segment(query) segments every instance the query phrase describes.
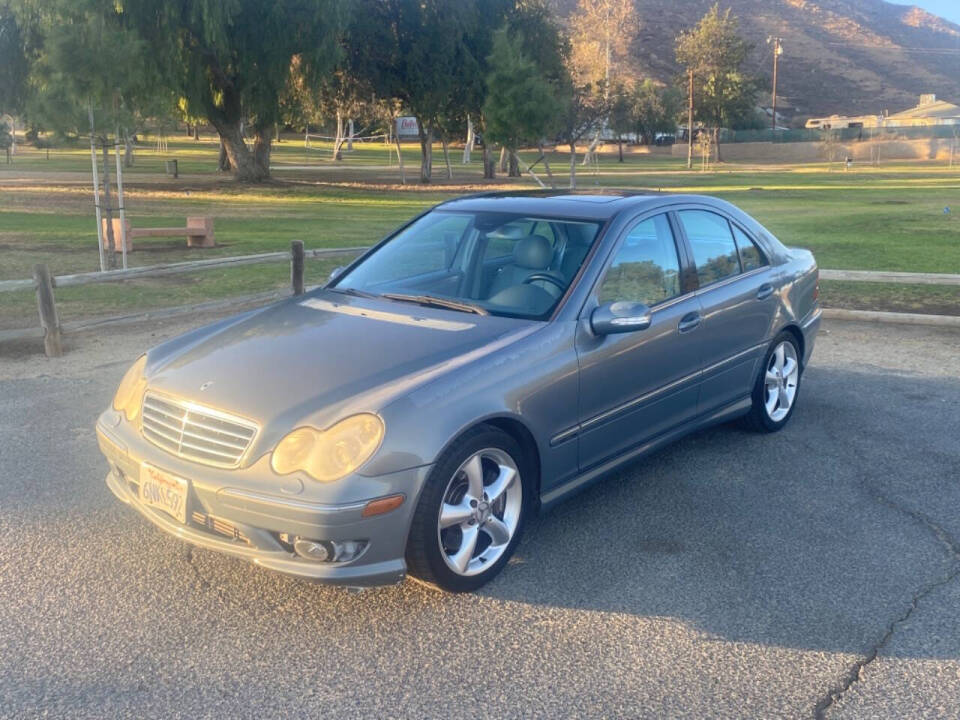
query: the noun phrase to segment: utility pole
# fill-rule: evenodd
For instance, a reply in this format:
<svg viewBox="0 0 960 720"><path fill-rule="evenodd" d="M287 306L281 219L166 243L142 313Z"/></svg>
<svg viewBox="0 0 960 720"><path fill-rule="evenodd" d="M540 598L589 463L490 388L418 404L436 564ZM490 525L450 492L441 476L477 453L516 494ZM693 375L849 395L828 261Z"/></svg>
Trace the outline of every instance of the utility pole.
<svg viewBox="0 0 960 720"><path fill-rule="evenodd" d="M772 94L772 128L775 132L777 125L777 92L778 76L779 58L783 51L782 46L782 38L777 36L775 37L768 37L768 43L773 43L773 71Z"/></svg>
<svg viewBox="0 0 960 720"><path fill-rule="evenodd" d="M689 98L688 105L688 149L687 168L692 170L693 164L693 133L694 111L694 72L692 68L689 71L689 87L688 94Z"/></svg>

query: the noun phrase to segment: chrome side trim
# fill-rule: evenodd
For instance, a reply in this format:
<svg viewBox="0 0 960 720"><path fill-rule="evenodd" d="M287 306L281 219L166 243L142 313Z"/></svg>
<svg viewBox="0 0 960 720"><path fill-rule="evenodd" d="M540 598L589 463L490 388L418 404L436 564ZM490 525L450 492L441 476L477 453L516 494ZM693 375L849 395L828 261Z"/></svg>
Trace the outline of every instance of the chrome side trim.
<svg viewBox="0 0 960 720"><path fill-rule="evenodd" d="M218 495L253 501L271 505L286 507L309 512L324 513L334 513L353 510L361 510L368 504L368 500L358 502L342 504L328 504L314 503L270 495L266 495L252 491L233 488L226 488L218 491Z"/></svg>
<svg viewBox="0 0 960 720"><path fill-rule="evenodd" d="M559 433L551 438L550 445L554 446L571 438L584 431L617 415L628 411L646 402L654 400L661 396L701 375L701 371L697 370L668 384L631 399L615 407L603 412Z"/></svg>
<svg viewBox="0 0 960 720"><path fill-rule="evenodd" d="M735 361L760 349L766 348L767 343L760 343L737 353L704 368L702 373L707 374L727 364Z"/></svg>
<svg viewBox="0 0 960 720"><path fill-rule="evenodd" d="M814 323L821 318L822 314L822 308L817 307L813 312L811 312L807 319L803 321L801 328L804 332Z"/></svg>

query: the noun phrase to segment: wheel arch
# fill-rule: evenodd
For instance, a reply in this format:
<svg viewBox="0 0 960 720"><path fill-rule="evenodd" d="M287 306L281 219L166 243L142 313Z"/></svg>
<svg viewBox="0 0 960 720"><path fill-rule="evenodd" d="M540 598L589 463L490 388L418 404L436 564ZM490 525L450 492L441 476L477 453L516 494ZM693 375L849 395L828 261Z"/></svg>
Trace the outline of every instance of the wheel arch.
<svg viewBox="0 0 960 720"><path fill-rule="evenodd" d="M793 335L798 345L798 355L801 371L803 368L803 359L805 356L805 339L802 331L799 326L793 323L790 323L781 329L781 332L787 332Z"/></svg>
<svg viewBox="0 0 960 720"><path fill-rule="evenodd" d="M502 431L514 439L520 446L525 458L531 463L534 482L532 495L534 511L539 508L540 500L541 474L542 461L539 448L534 435L522 420L512 416L502 415L495 415L478 420L464 428L448 441L437 457L468 433L484 425L493 427Z"/></svg>

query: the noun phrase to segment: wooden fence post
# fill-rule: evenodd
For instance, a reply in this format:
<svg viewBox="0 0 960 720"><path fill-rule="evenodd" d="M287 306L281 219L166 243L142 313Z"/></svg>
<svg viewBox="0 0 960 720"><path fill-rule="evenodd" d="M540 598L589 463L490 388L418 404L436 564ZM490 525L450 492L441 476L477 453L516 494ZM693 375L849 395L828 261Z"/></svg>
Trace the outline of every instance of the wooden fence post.
<svg viewBox="0 0 960 720"><path fill-rule="evenodd" d="M34 277L41 325L44 331L44 340L45 352L48 357L59 357L63 354L61 342L61 330L55 303L52 280L47 264L36 264L34 268Z"/></svg>
<svg viewBox="0 0 960 720"><path fill-rule="evenodd" d="M296 296L304 294L304 273L305 257L303 240L293 240L291 243L291 282L293 294Z"/></svg>

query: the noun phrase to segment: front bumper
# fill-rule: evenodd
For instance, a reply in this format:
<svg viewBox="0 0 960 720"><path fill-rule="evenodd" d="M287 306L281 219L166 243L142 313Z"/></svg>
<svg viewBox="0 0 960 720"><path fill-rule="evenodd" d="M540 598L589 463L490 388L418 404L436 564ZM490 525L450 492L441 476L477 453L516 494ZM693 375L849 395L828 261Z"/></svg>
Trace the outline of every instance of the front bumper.
<svg viewBox="0 0 960 720"><path fill-rule="evenodd" d="M402 506L384 514L364 518L362 512L368 501L378 497L337 501L319 501L314 498L283 496L251 488L249 482L230 484L235 472L197 466L195 475L185 470L184 463L149 444L140 437L112 430L112 411L105 412L96 427L100 447L110 466L105 482L116 497L139 512L161 530L192 544L248 560L260 566L314 582L352 586L376 586L402 582L406 573L404 553L412 515L430 465L379 477L380 486L406 495ZM143 505L138 494L140 466L144 460L190 482L186 525L161 510ZM279 536L284 533L317 540L367 542L366 548L357 558L347 562L317 562L298 556Z"/></svg>

